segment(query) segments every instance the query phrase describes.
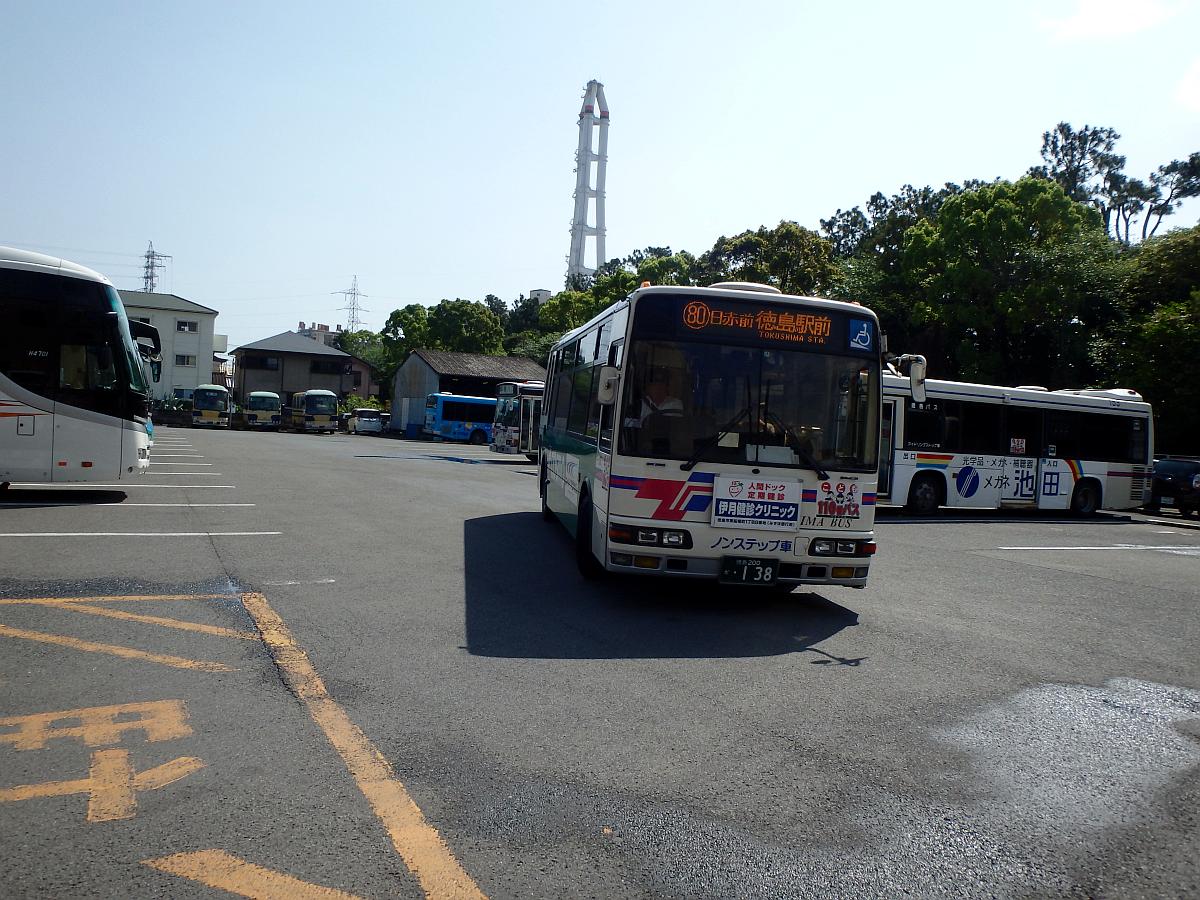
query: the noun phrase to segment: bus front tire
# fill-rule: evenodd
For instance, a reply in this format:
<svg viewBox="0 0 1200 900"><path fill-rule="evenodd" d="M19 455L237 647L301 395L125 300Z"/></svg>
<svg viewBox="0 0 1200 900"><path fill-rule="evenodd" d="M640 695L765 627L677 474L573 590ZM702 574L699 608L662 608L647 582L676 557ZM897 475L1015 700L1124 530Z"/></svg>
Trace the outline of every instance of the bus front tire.
<svg viewBox="0 0 1200 900"><path fill-rule="evenodd" d="M486 443L487 439L485 432L481 430L476 430L471 433L469 440L470 444L475 445L482 445Z"/></svg>
<svg viewBox="0 0 1200 900"><path fill-rule="evenodd" d="M1091 481L1082 481L1075 486L1071 501L1071 510L1074 514L1082 516L1090 516L1096 513L1100 505L1100 490L1097 484Z"/></svg>
<svg viewBox="0 0 1200 900"><path fill-rule="evenodd" d="M580 503L576 531L576 556L577 564L580 574L587 580L597 580L605 574L605 569L597 559L592 550L593 508L589 497L585 494Z"/></svg>
<svg viewBox="0 0 1200 900"><path fill-rule="evenodd" d="M941 504L941 490L935 476L927 475L920 475L915 478L910 486L907 503L908 510L914 514L925 516L931 515L937 511Z"/></svg>

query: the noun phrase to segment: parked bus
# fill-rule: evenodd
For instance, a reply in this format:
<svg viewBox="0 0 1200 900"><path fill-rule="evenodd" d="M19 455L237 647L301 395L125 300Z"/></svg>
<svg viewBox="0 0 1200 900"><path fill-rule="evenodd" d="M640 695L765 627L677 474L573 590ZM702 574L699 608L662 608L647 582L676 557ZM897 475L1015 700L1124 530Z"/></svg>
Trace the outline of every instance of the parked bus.
<svg viewBox="0 0 1200 900"><path fill-rule="evenodd" d="M296 431L305 431L334 433L337 429L337 396L332 391L319 389L293 393L288 419L289 426Z"/></svg>
<svg viewBox="0 0 1200 900"><path fill-rule="evenodd" d="M148 383L142 355L133 337L120 296L104 276L72 262L16 249L0 248L0 483L103 482L128 479L147 470L152 432ZM157 341L157 331L146 325L139 332Z"/></svg>
<svg viewBox="0 0 1200 900"><path fill-rule="evenodd" d="M545 386L543 382L537 381L500 383L497 388L498 397L493 422L490 450L505 453L523 453L532 461L537 461L540 433L541 409Z"/></svg>
<svg viewBox="0 0 1200 900"><path fill-rule="evenodd" d="M232 405L230 393L225 387L214 384L201 384L193 391L192 404L192 427L206 427L229 428Z"/></svg>
<svg viewBox="0 0 1200 900"><path fill-rule="evenodd" d="M281 422L281 399L277 393L264 391L256 391L250 393L247 398L242 413L242 420L247 428L256 429L279 429Z"/></svg>
<svg viewBox="0 0 1200 900"><path fill-rule="evenodd" d="M426 435L454 441L468 441L472 444L481 445L490 443L493 417L497 400L492 398L455 395L448 393L429 394L426 401L424 429Z"/></svg>
<svg viewBox="0 0 1200 900"><path fill-rule="evenodd" d="M925 379L923 401L913 399L913 379L885 373L879 496L921 514L930 514L941 506L982 509L1032 508L1089 514L1101 508L1130 509L1140 506L1148 496L1153 475L1153 426L1151 408L1137 392L1127 389L1049 391L1040 387L1004 387Z"/></svg>
<svg viewBox="0 0 1200 900"><path fill-rule="evenodd" d="M875 546L873 528L879 448L881 340L876 314L856 304L785 295L768 286L733 283L704 288L644 286L558 341L551 354L543 414L539 480L543 517L560 519L574 536L579 570L591 578L607 571L698 577L745 585L827 584L864 587Z"/></svg>

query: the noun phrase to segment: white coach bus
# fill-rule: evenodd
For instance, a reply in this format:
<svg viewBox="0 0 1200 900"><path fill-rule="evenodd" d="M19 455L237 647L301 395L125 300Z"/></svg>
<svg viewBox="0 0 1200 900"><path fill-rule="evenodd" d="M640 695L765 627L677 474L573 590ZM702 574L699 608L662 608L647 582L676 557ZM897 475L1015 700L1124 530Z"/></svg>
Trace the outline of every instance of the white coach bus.
<svg viewBox="0 0 1200 900"><path fill-rule="evenodd" d="M149 415L149 391L141 352L134 341L120 296L107 279L90 269L60 259L11 248L0 248L0 483L103 482L132 478L148 469L152 427ZM157 338L150 327L139 323L140 336Z"/></svg>
<svg viewBox="0 0 1200 900"><path fill-rule="evenodd" d="M931 514L940 506L981 509L1032 508L1089 514L1101 508L1128 509L1140 507L1148 496L1153 474L1153 426L1151 408L1135 391L1127 389L1049 391L1039 387L1005 387L901 377L895 370L883 376L882 448L879 485L880 501L906 505L914 513Z"/></svg>
<svg viewBox="0 0 1200 900"><path fill-rule="evenodd" d="M575 536L577 562L585 577L606 571L715 579L727 583L758 585L828 584L864 587L875 546L873 529L879 448L881 344L876 314L856 304L784 295L767 286L735 283L704 288L644 286L558 341L551 354L543 411L539 480L543 517L560 519Z"/></svg>

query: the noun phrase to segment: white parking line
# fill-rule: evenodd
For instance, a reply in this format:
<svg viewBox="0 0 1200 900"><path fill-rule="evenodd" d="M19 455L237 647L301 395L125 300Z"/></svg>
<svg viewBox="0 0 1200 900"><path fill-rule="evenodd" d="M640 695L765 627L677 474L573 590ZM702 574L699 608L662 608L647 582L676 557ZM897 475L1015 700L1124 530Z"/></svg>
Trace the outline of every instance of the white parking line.
<svg viewBox="0 0 1200 900"><path fill-rule="evenodd" d="M120 502L97 504L96 508L107 510L129 507L182 507L191 508L230 507L255 507L255 503L152 503ZM21 507L48 507L52 508L69 507L78 509L80 504L68 501L58 502L36 502L6 501L0 500L0 508L12 506Z"/></svg>
<svg viewBox="0 0 1200 900"><path fill-rule="evenodd" d="M293 586L309 584L330 584L335 583L335 579L330 578L324 579L300 580L263 582L264 586Z"/></svg>
<svg viewBox="0 0 1200 900"><path fill-rule="evenodd" d="M1102 551L1119 550L1142 551L1187 551L1194 550L1200 552L1200 547L1192 545L1147 545L1118 544L1114 545L1092 546L1003 546L996 549L1004 551Z"/></svg>
<svg viewBox="0 0 1200 900"><path fill-rule="evenodd" d="M195 458L200 459L204 458L203 455L197 454L164 454L152 453L150 458Z"/></svg>
<svg viewBox="0 0 1200 900"><path fill-rule="evenodd" d="M155 473L149 470L143 477L156 475L160 477L177 476L186 476L191 475L197 477L222 477L224 473L201 473L197 472L193 473L185 472L168 472Z"/></svg>
<svg viewBox="0 0 1200 900"><path fill-rule="evenodd" d="M60 538L69 537L206 537L229 536L261 536L282 535L280 531L264 531L262 532L168 532L164 533L150 532L36 532L14 533L0 533L0 538L23 538L46 537Z"/></svg>
<svg viewBox="0 0 1200 900"><path fill-rule="evenodd" d="M152 459L151 462L151 467L162 466L191 466L210 467L214 464L199 462L162 462Z"/></svg>
<svg viewBox="0 0 1200 900"><path fill-rule="evenodd" d="M235 489L235 485L224 485L202 484L194 485L135 483L111 484L76 483L65 484L13 483L10 487L17 488L30 488L57 490L131 489L135 488L180 489L206 488L221 489Z"/></svg>

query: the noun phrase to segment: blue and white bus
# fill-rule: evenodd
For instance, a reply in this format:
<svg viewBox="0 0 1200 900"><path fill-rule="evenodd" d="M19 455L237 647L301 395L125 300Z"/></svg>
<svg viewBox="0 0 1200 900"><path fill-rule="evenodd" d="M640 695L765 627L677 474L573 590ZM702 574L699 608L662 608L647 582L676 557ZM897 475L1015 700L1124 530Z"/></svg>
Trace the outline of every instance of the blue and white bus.
<svg viewBox="0 0 1200 900"><path fill-rule="evenodd" d="M454 441L466 441L476 445L490 444L496 403L496 398L490 398L456 395L444 392L427 395L424 428L426 435Z"/></svg>

